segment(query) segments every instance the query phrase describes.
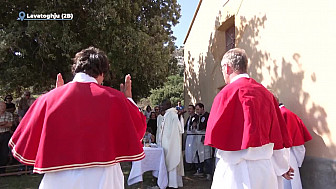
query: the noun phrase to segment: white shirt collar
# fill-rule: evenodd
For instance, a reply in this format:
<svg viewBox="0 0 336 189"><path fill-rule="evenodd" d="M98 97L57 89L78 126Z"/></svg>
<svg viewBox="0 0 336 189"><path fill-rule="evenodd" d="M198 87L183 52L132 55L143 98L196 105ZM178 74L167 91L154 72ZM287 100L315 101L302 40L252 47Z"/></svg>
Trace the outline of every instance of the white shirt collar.
<svg viewBox="0 0 336 189"><path fill-rule="evenodd" d="M285 107L284 106L284 105L280 105L279 108Z"/></svg>
<svg viewBox="0 0 336 189"><path fill-rule="evenodd" d="M240 78L244 78L242 77L246 78L250 78L248 74L246 73L242 74L240 74L236 76L231 79L230 83L232 83Z"/></svg>
<svg viewBox="0 0 336 189"><path fill-rule="evenodd" d="M81 73L76 73L74 78L73 78L72 82L93 82L98 84L97 80L94 78L85 73L79 72Z"/></svg>

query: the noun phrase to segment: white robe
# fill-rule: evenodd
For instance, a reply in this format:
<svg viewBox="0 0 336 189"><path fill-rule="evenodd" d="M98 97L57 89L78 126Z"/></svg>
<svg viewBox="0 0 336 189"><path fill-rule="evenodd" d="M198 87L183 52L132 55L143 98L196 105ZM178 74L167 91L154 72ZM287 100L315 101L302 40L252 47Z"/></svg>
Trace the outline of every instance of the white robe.
<svg viewBox="0 0 336 189"><path fill-rule="evenodd" d="M274 170L277 176L278 189L282 189L284 188L282 179L284 178L281 176L289 170L289 164L290 152L288 148L282 148L284 149L277 150L273 150L272 161L272 165L273 163Z"/></svg>
<svg viewBox="0 0 336 189"><path fill-rule="evenodd" d="M163 124L162 123L164 116L163 117L160 113L157 118L157 128L156 137L156 141L157 145L161 147L161 136L162 132L161 134Z"/></svg>
<svg viewBox="0 0 336 189"><path fill-rule="evenodd" d="M187 133L186 137L185 152L185 158L187 163L198 163L197 159L195 158L196 156L197 147L195 144L197 143L195 142L196 136L196 130L192 127L190 125L195 119L195 117L192 117L190 115L187 121L187 129L186 133Z"/></svg>
<svg viewBox="0 0 336 189"><path fill-rule="evenodd" d="M119 163L111 166L103 167L97 167L77 169L61 171L46 173L43 178L38 189L93 189L91 188L100 189L124 189L124 176L121 168Z"/></svg>
<svg viewBox="0 0 336 189"><path fill-rule="evenodd" d="M212 147L204 145L204 144L202 141L202 137L204 137L205 133L204 131L200 131L194 130L196 131L187 131L188 136L187 134L185 153L185 158L187 163L201 163L205 161L207 159L212 158ZM198 157L197 155L198 153Z"/></svg>
<svg viewBox="0 0 336 189"><path fill-rule="evenodd" d="M212 158L212 147L204 145L204 142L202 142L202 137L206 136L205 135L205 131L197 131L196 129L196 133L200 135L195 135L195 139L194 140L196 148L198 154L199 162L201 163L208 159ZM196 154L195 155L196 157Z"/></svg>
<svg viewBox="0 0 336 189"><path fill-rule="evenodd" d="M205 161L207 159L212 158L212 147L203 145L205 144L202 141L202 136L204 139L205 134L205 130L190 129L190 123L187 123L187 131L185 151L185 158L187 163L201 163ZM192 119L189 117L188 121L194 121L189 119Z"/></svg>
<svg viewBox="0 0 336 189"><path fill-rule="evenodd" d="M195 139L196 139L196 135L192 135L196 133L195 132L194 130L189 130L189 129L185 132L187 132L185 148L185 158L187 163L198 163L198 162L195 157L196 157L197 146L194 144L196 144Z"/></svg>
<svg viewBox="0 0 336 189"><path fill-rule="evenodd" d="M284 189L302 189L302 185L300 177L299 166L300 168L302 164L304 159L305 153L305 149L304 145L299 145L301 146L294 146L290 148L290 165L294 170L294 176L292 180L287 180L283 178Z"/></svg>
<svg viewBox="0 0 336 189"><path fill-rule="evenodd" d="M282 162L287 162L281 158L283 157L282 151L276 154L275 160L272 160L273 154L273 148L274 144L270 143L259 147L255 147L242 150L238 151L224 151L218 149L216 155L219 159L217 163L215 171L211 188L214 189L221 189L225 188L230 189L278 189L278 184L276 171L288 168L288 162L283 164ZM280 161L277 164L278 168L273 168L274 161ZM282 167L285 166L286 168Z"/></svg>
<svg viewBox="0 0 336 189"><path fill-rule="evenodd" d="M183 127L180 122L178 118L177 111L175 108L171 108L166 111L164 117L163 124L161 132L161 140L162 148L164 149L166 166L167 166L168 176L168 186L176 188L183 187L182 176L184 176L184 172L182 154L182 139Z"/></svg>

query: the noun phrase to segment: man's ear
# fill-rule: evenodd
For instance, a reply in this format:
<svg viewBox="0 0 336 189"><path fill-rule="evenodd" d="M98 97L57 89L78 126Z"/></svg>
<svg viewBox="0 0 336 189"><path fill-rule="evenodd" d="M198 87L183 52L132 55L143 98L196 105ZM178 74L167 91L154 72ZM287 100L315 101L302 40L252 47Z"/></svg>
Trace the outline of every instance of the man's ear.
<svg viewBox="0 0 336 189"><path fill-rule="evenodd" d="M228 74L229 75L231 71L231 67L227 64L225 66L226 74Z"/></svg>

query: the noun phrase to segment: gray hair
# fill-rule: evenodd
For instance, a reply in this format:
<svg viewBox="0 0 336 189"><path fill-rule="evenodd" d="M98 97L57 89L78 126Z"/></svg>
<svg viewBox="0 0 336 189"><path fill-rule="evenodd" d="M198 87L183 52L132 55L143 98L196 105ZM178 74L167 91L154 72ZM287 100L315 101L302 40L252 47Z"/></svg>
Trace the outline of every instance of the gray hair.
<svg viewBox="0 0 336 189"><path fill-rule="evenodd" d="M245 73L247 72L247 67L248 61L247 56L245 52L245 50L238 48L233 48L235 49L231 49L224 54L222 61L223 62L227 63L229 66L233 68L234 72Z"/></svg>

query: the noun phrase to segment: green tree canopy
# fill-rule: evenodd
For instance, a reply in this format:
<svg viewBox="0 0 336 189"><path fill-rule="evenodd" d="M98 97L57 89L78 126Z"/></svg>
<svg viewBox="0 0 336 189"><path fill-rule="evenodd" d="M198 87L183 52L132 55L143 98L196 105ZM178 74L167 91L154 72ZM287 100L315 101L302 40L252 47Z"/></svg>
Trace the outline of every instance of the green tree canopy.
<svg viewBox="0 0 336 189"><path fill-rule="evenodd" d="M151 104L156 105L160 104L164 99L170 99L173 105L177 105L178 100L179 102L180 100L183 105L184 103L184 98L183 77L177 74L178 75L173 75L168 77L167 80L162 87L156 89L152 89L150 97L149 97Z"/></svg>
<svg viewBox="0 0 336 189"><path fill-rule="evenodd" d="M0 25L0 93L14 93L18 94L25 88L31 88L36 92L50 90L53 86L57 73L62 73L66 81L72 80L71 67L71 58L79 51L90 46L94 46L106 52L109 58L111 74L108 79L105 79L104 84L117 88L124 78L125 74L130 73L132 77L133 96L137 99L148 95L151 88L162 85L168 75L176 72L176 59L171 55L175 48L173 43L175 39L172 32L171 27L177 24L180 16L180 7L175 0L108 0L96 1L90 0L58 1L54 0L46 1L41 0L31 1L13 1L5 0L0 6L2 21ZM17 21L19 11L31 14L36 13L72 13L74 18L70 21Z"/></svg>

